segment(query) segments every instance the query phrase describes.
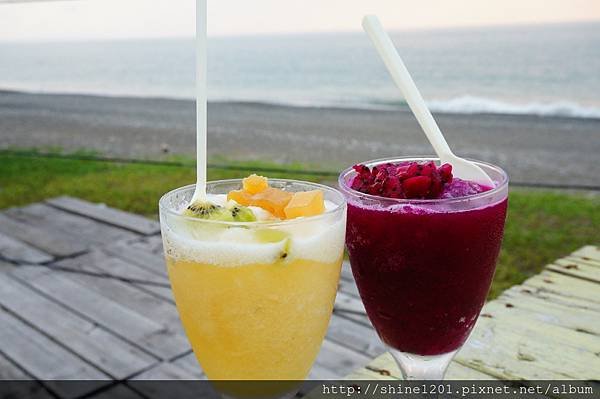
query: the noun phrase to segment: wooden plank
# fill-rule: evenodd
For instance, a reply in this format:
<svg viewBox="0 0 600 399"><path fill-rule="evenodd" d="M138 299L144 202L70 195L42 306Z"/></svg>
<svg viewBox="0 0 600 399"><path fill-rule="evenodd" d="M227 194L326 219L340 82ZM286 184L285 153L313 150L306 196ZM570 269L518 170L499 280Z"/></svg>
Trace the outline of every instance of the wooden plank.
<svg viewBox="0 0 600 399"><path fill-rule="evenodd" d="M27 263L43 263L51 261L54 259L51 255L36 248L24 242L11 237L3 233L0 233L0 257L14 262Z"/></svg>
<svg viewBox="0 0 600 399"><path fill-rule="evenodd" d="M124 240L139 237L138 235L129 231L96 221L92 219L67 212L42 203L36 203L20 208L13 208L6 211L6 214L15 219L23 221L30 224L37 224L42 223L50 228L65 232L72 235L75 235L85 240L88 245L96 244L101 245L113 242L119 240Z"/></svg>
<svg viewBox="0 0 600 399"><path fill-rule="evenodd" d="M112 225L120 227L140 234L149 235L157 233L160 231L159 223L141 216L126 212L99 204L95 204L72 197L64 196L46 200L46 203L58 208L93 219Z"/></svg>
<svg viewBox="0 0 600 399"><path fill-rule="evenodd" d="M503 295L518 295L522 294L534 297L549 303L554 303L559 305L598 312L600 312L600 303L591 302L581 298L571 297L525 285L512 287L503 293Z"/></svg>
<svg viewBox="0 0 600 399"><path fill-rule="evenodd" d="M360 299L360 295L358 291L358 289L354 280L348 281L350 280L340 279L339 283L339 287L338 291L340 291Z"/></svg>
<svg viewBox="0 0 600 399"><path fill-rule="evenodd" d="M132 285L143 291L155 296L163 300L165 300L175 305L175 302L172 291L170 286L162 286L144 283L139 283L133 282Z"/></svg>
<svg viewBox="0 0 600 399"><path fill-rule="evenodd" d="M33 377L25 372L14 363L8 359L0 353L0 381L15 380L31 380Z"/></svg>
<svg viewBox="0 0 600 399"><path fill-rule="evenodd" d="M61 396L76 397L87 393L91 390L110 383L109 377L52 340L5 311L4 309L0 309L0 342L2 342L2 352L10 359L24 369L27 373L40 380L55 380L84 379L99 380L94 384L66 389L66 387L48 381L47 386L51 389L58 392Z"/></svg>
<svg viewBox="0 0 600 399"><path fill-rule="evenodd" d="M586 259L576 256L567 256L567 257L560 259L566 261L571 261L577 263L581 263L590 266L592 266L600 268L600 261L595 260L590 258L584 258Z"/></svg>
<svg viewBox="0 0 600 399"><path fill-rule="evenodd" d="M600 262L600 247L589 245L591 246L585 246L576 251L571 254L574 256L580 257L585 260L586 260L590 259L595 261Z"/></svg>
<svg viewBox="0 0 600 399"><path fill-rule="evenodd" d="M322 367L331 371L335 376L334 378L340 378L346 375L352 371L368 363L370 359L369 357L358 352L356 352L329 340L330 339L325 339L315 363ZM317 376L318 380L322 378L321 376Z"/></svg>
<svg viewBox="0 0 600 399"><path fill-rule="evenodd" d="M86 320L45 297L5 274L0 274L0 305L19 315L21 319L32 325L99 369L114 379L124 379L156 363L156 359L93 323Z"/></svg>
<svg viewBox="0 0 600 399"><path fill-rule="evenodd" d="M532 380L549 379L600 379L600 359L595 353L600 344L597 336L576 332L568 329L521 318L504 316L500 319L481 317L478 322L473 334L456 357L456 361L464 365L500 379L528 379ZM552 348L561 348L553 351Z"/></svg>
<svg viewBox="0 0 600 399"><path fill-rule="evenodd" d="M600 304L600 297L598 289L598 284L577 278L561 274L546 270L545 271L525 281L523 285L536 289L557 294L568 297L576 298L598 304Z"/></svg>
<svg viewBox="0 0 600 399"><path fill-rule="evenodd" d="M120 279L158 284L168 287L170 282L165 276L161 276L137 265L108 254L102 249L93 249L87 253L73 258L64 259L53 264L64 269L76 271L82 271L108 277L114 277Z"/></svg>
<svg viewBox="0 0 600 399"><path fill-rule="evenodd" d="M113 299L116 291L122 289L123 285L113 280L54 270L44 271L39 268L21 266L14 271L13 275L25 283L41 292L87 319L97 323L115 334L161 358L169 358L183 352L181 339L172 336L172 328L166 327L160 313L156 312L154 317L147 317L124 305L119 301ZM96 290L89 288L94 285L102 286L105 291L101 294ZM77 279L87 278L85 285ZM101 283L116 283L111 287ZM152 300L157 299L146 294Z"/></svg>
<svg viewBox="0 0 600 399"><path fill-rule="evenodd" d="M327 339L372 358L380 355L386 351L386 347L381 341L372 327L370 328L356 322L343 317L337 314L333 314L329 326L327 334Z"/></svg>
<svg viewBox="0 0 600 399"><path fill-rule="evenodd" d="M496 300L486 305L486 317L491 317L502 318L504 314L519 315L525 320L532 319L545 323L552 324L570 329L575 331L584 332L600 336L600 315L598 311L571 306L564 304L548 301L535 296L526 294L516 290L509 290Z"/></svg>
<svg viewBox="0 0 600 399"><path fill-rule="evenodd" d="M159 246L159 251L156 251L156 246L151 242L146 239L143 241L138 240L127 242L117 242L107 246L103 247L103 251L113 256L115 256L157 275L163 277L163 281L168 281L168 277L164 257L162 250L162 245Z"/></svg>
<svg viewBox="0 0 600 399"><path fill-rule="evenodd" d="M65 277L79 285L87 291L116 304L139 317L151 322L154 326L159 325L146 334L136 340L143 344L145 348L162 359L171 359L189 351L190 346L184 332L175 306L171 303L148 293L130 284L107 278L102 278L74 273L65 273ZM122 320L118 325L112 324L106 328L112 328L126 329L134 321Z"/></svg>
<svg viewBox="0 0 600 399"><path fill-rule="evenodd" d="M362 315L366 315L366 311L362 302L360 299L347 293L342 291L338 291L336 297L334 307L336 311L343 312L347 312L356 313Z"/></svg>
<svg viewBox="0 0 600 399"><path fill-rule="evenodd" d="M307 377L308 380L335 380L340 378L338 374L334 371L319 364L315 363L312 367Z"/></svg>
<svg viewBox="0 0 600 399"><path fill-rule="evenodd" d="M552 264L547 265L545 269L549 270L564 274L583 279L596 283L600 283L600 267L593 266L587 265L582 262L578 262L567 260L562 260L558 259Z"/></svg>
<svg viewBox="0 0 600 399"><path fill-rule="evenodd" d="M48 398L50 395L46 389L38 382L33 380L33 377L25 372L15 364L0 353L0 397L8 399L11 398L26 398L30 399L41 398Z"/></svg>
<svg viewBox="0 0 600 399"><path fill-rule="evenodd" d="M341 272L341 278L348 281L354 281L354 277L352 273L350 262L346 260L343 261Z"/></svg>
<svg viewBox="0 0 600 399"><path fill-rule="evenodd" d="M71 235L56 231L43 225L33 225L24 223L13 219L3 214L0 214L0 232L19 240L52 255L62 257L84 252L89 247L83 240Z"/></svg>

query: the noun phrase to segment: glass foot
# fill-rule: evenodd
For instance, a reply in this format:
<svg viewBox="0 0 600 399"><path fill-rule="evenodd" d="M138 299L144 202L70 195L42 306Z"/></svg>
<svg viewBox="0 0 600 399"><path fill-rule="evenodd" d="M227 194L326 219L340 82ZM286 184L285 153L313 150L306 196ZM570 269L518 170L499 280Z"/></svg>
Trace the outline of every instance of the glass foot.
<svg viewBox="0 0 600 399"><path fill-rule="evenodd" d="M401 352L390 347L390 351L397 363L405 380L443 380L447 368L458 350L444 354L431 356L424 356Z"/></svg>

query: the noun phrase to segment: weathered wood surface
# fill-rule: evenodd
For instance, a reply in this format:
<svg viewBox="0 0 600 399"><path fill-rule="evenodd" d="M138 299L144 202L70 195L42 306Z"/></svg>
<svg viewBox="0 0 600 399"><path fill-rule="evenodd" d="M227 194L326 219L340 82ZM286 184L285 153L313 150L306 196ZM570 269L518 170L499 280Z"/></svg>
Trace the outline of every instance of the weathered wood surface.
<svg viewBox="0 0 600 399"><path fill-rule="evenodd" d="M31 379L46 380L66 378L99 380L92 388L107 387L91 398L124 397L136 390L135 381L150 379L206 379L187 342L174 304L164 263L158 223L138 216L68 197L0 212L0 379ZM456 379L539 378L600 378L600 250L589 245L549 265L542 273L507 291L496 300L487 304L474 332L449 369L448 377ZM360 299L349 265L345 261L334 311L326 339L309 377L316 379L334 379L346 376L356 379L399 379L400 373L372 327ZM42 392L47 389L59 396L66 394L60 384L46 383L35 388ZM89 395L90 385L83 385L78 395ZM158 393L138 391L142 396L153 397Z"/></svg>
<svg viewBox="0 0 600 399"><path fill-rule="evenodd" d="M558 260L547 266L543 272L504 292L499 298L486 304L471 336L455 358L447 374L448 379L481 379L485 378L500 379L580 379L599 380L600 374L600 251L597 247L587 246L566 257ZM401 375L397 366L389 354L384 354L365 367L350 374L348 378L381 379L399 379Z"/></svg>
<svg viewBox="0 0 600 399"><path fill-rule="evenodd" d="M48 262L54 260L53 256L17 239L2 233L0 233L0 253L5 260L16 262L32 263L35 264Z"/></svg>
<svg viewBox="0 0 600 399"><path fill-rule="evenodd" d="M15 279L11 278L5 273L0 273L0 305L30 325L34 326L42 333L54 339L82 358L93 364L109 376L115 379L124 379L156 363L157 359L149 354L119 338L100 326L79 316Z"/></svg>
<svg viewBox="0 0 600 399"><path fill-rule="evenodd" d="M160 227L158 222L150 220L141 216L108 207L101 204L94 204L71 197L59 197L45 201L49 204L57 208L92 219L112 225L141 234L150 235L160 232Z"/></svg>

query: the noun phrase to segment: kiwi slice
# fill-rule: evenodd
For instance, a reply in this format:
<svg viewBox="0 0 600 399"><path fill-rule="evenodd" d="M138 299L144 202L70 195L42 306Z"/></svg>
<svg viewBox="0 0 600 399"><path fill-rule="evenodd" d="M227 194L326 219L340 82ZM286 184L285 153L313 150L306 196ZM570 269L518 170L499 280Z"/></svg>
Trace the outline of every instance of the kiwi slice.
<svg viewBox="0 0 600 399"><path fill-rule="evenodd" d="M183 213L184 215L203 219L219 221L244 222L249 222L256 221L256 218L251 209L232 202L227 203L225 206L222 206L208 202L204 202L196 201L188 206Z"/></svg>

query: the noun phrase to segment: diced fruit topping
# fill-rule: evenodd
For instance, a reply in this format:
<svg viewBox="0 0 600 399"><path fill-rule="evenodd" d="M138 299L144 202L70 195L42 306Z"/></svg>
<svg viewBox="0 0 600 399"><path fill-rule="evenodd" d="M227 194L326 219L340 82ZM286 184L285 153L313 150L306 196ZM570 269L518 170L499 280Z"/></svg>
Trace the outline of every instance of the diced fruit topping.
<svg viewBox="0 0 600 399"><path fill-rule="evenodd" d="M243 179L243 190L251 194L255 194L261 192L269 187L267 178L259 175L253 174Z"/></svg>
<svg viewBox="0 0 600 399"><path fill-rule="evenodd" d="M281 219L290 219L305 216L311 216L323 213L325 209L323 192L319 190L293 193L269 186L268 181L265 177L255 175L251 175L243 180L242 189L230 191L227 195L228 201L234 201L244 207L252 206L261 208L268 212L275 217Z"/></svg>
<svg viewBox="0 0 600 399"><path fill-rule="evenodd" d="M433 161L421 163L415 162L387 163L370 168L364 165L357 165L353 167L357 174L350 185L352 189L368 194L392 198L421 199L433 199L440 198L445 185L452 181L452 165L446 164L437 167Z"/></svg>
<svg viewBox="0 0 600 399"><path fill-rule="evenodd" d="M278 189L269 187L254 195L243 190L232 191L228 193L228 200L233 200L242 205L247 206L258 206L268 211L279 218L285 218L284 209L292 198L292 194L288 192Z"/></svg>
<svg viewBox="0 0 600 399"><path fill-rule="evenodd" d="M270 187L252 196L251 205L255 205L267 210L278 217L283 219L285 216L284 209L288 204L292 198L293 194L292 193L275 188Z"/></svg>
<svg viewBox="0 0 600 399"><path fill-rule="evenodd" d="M252 196L253 195L243 190L233 190L235 191L230 191L227 195L227 200L230 201L232 200L243 206L251 206Z"/></svg>
<svg viewBox="0 0 600 399"><path fill-rule="evenodd" d="M284 209L284 212L287 219L291 219L304 216L312 216L320 214L325 211L323 192L320 190L313 190L315 191L298 192L294 193L292 198Z"/></svg>

